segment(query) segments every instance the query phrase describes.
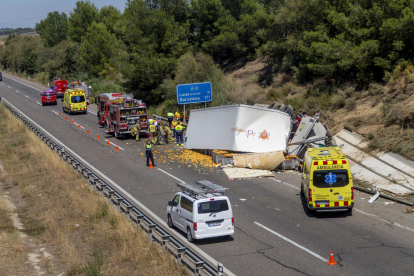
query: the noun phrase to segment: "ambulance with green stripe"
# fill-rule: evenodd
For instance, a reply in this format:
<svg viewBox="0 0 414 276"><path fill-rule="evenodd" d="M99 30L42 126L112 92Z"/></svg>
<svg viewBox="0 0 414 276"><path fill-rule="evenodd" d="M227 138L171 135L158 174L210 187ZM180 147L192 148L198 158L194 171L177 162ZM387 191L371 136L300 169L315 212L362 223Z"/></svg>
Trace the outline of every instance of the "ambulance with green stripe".
<svg viewBox="0 0 414 276"><path fill-rule="evenodd" d="M304 164L301 182L301 190L306 200L307 206L310 212L319 211L346 211L351 212L354 205L354 194L352 178L349 164L347 158L341 151L339 147L323 147L321 148L309 148L304 157Z"/></svg>

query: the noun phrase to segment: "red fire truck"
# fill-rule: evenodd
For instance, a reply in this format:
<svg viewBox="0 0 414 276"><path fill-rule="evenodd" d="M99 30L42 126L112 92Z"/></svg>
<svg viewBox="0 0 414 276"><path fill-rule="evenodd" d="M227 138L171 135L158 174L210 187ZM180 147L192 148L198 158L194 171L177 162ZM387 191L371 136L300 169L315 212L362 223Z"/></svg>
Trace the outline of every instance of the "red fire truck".
<svg viewBox="0 0 414 276"><path fill-rule="evenodd" d="M57 98L59 97L63 97L68 85L68 84L67 80L63 79L55 79L54 82L54 84L52 88Z"/></svg>
<svg viewBox="0 0 414 276"><path fill-rule="evenodd" d="M103 124L105 128L105 133L113 133L116 138L124 137L128 134L130 134L136 123L139 122L141 129L140 134L148 133L147 106L140 100L136 100L130 95L124 95L112 93L113 94L102 94L98 96L98 115L101 123L103 118ZM102 106L104 107L104 111L100 111Z"/></svg>

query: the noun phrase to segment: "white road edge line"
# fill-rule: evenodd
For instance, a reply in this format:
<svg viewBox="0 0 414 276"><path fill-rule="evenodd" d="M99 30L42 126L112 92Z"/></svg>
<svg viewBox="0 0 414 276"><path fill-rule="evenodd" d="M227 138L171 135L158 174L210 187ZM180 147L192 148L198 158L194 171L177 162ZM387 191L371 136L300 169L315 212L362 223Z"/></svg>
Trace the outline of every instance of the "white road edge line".
<svg viewBox="0 0 414 276"><path fill-rule="evenodd" d="M29 96L25 95L26 98L31 98Z"/></svg>
<svg viewBox="0 0 414 276"><path fill-rule="evenodd" d="M157 221L157 223L167 229L169 228L166 222L159 217L153 212L116 183L100 171L93 166L64 144L39 125L9 102L3 98L6 102L23 115L30 121L46 134L57 142L65 148L65 150L71 152L71 154L90 168L115 187L122 193L126 196L148 214ZM202 250L196 246L188 242L185 238L179 234L174 236L187 246L199 254L213 265L218 263L215 259ZM236 276L230 271L224 267L224 272L229 276Z"/></svg>
<svg viewBox="0 0 414 276"><path fill-rule="evenodd" d="M19 93L18 89L17 91L16 89L15 92Z"/></svg>
<svg viewBox="0 0 414 276"><path fill-rule="evenodd" d="M257 222L255 222L253 223L259 226L282 239L294 245L310 254L323 261L327 263L328 261L328 259L326 259L310 250L287 238L280 234Z"/></svg>
<svg viewBox="0 0 414 276"><path fill-rule="evenodd" d="M378 219L382 221L396 226L404 229L407 230L414 232L414 229L389 220L387 219L382 218L373 214L363 211L354 207L353 209L358 212L365 215ZM282 182L282 184L286 185L295 189L300 190L300 188L285 182Z"/></svg>
<svg viewBox="0 0 414 276"><path fill-rule="evenodd" d="M59 115L59 113L53 110L51 111L53 112L58 115Z"/></svg>
<svg viewBox="0 0 414 276"><path fill-rule="evenodd" d="M93 113L91 114L97 115L97 113L95 113L92 111L88 110L88 113Z"/></svg>
<svg viewBox="0 0 414 276"><path fill-rule="evenodd" d="M186 182L182 180L163 170L159 168L158 169L158 170L171 177L183 183L184 183Z"/></svg>
<svg viewBox="0 0 414 276"><path fill-rule="evenodd" d="M8 86L6 87L10 88L12 87Z"/></svg>
<svg viewBox="0 0 414 276"><path fill-rule="evenodd" d="M40 105L42 105L38 102L35 102Z"/></svg>
<svg viewBox="0 0 414 276"><path fill-rule="evenodd" d="M394 222L384 218L382 218L373 214L371 214L356 208L353 208L354 210L358 212L366 215L377 219L382 221L393 225L404 229L410 231L414 232L414 229L407 226L402 225L398 223Z"/></svg>

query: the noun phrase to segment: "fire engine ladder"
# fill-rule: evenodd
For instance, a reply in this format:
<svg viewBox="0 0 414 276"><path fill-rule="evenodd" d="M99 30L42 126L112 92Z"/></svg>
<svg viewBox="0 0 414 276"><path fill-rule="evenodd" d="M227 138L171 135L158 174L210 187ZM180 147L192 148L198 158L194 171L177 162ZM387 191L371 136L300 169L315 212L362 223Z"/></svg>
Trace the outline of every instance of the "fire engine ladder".
<svg viewBox="0 0 414 276"><path fill-rule="evenodd" d="M177 186L181 188L183 192L185 192L193 196L199 195L203 195L209 193L218 193L222 194L229 189L214 183L207 180L201 180L203 181L199 181L195 182L198 184L184 183L177 183Z"/></svg>

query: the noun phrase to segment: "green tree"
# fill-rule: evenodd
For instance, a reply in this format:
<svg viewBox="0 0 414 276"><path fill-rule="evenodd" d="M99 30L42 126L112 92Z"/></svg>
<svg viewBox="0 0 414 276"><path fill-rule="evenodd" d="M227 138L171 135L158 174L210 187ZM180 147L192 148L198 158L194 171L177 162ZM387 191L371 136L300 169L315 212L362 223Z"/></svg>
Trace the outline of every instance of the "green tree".
<svg viewBox="0 0 414 276"><path fill-rule="evenodd" d="M106 27L111 33L115 33L114 28L117 23L121 18L121 14L119 10L113 6L109 5L111 6L105 6L100 9L98 17L99 17L99 22L103 23Z"/></svg>
<svg viewBox="0 0 414 276"><path fill-rule="evenodd" d="M117 52L121 50L122 45L117 39L114 34L111 34L103 23L99 23L93 22L87 30L87 34L82 38L82 42L79 49L80 53L79 66L85 70L93 75L97 76L105 67L105 63L109 63L111 59Z"/></svg>
<svg viewBox="0 0 414 276"><path fill-rule="evenodd" d="M47 19L42 20L38 23L36 23L36 31L41 37L45 39L45 46L51 47L59 43L67 38L67 29L68 31L67 22L67 15L64 13L58 14L60 13L56 11L48 13Z"/></svg>
<svg viewBox="0 0 414 276"><path fill-rule="evenodd" d="M81 42L83 36L87 35L87 30L92 23L98 19L98 10L95 5L89 1L80 1L76 2L76 6L73 12L71 12L68 22L68 35L70 39L76 42Z"/></svg>

